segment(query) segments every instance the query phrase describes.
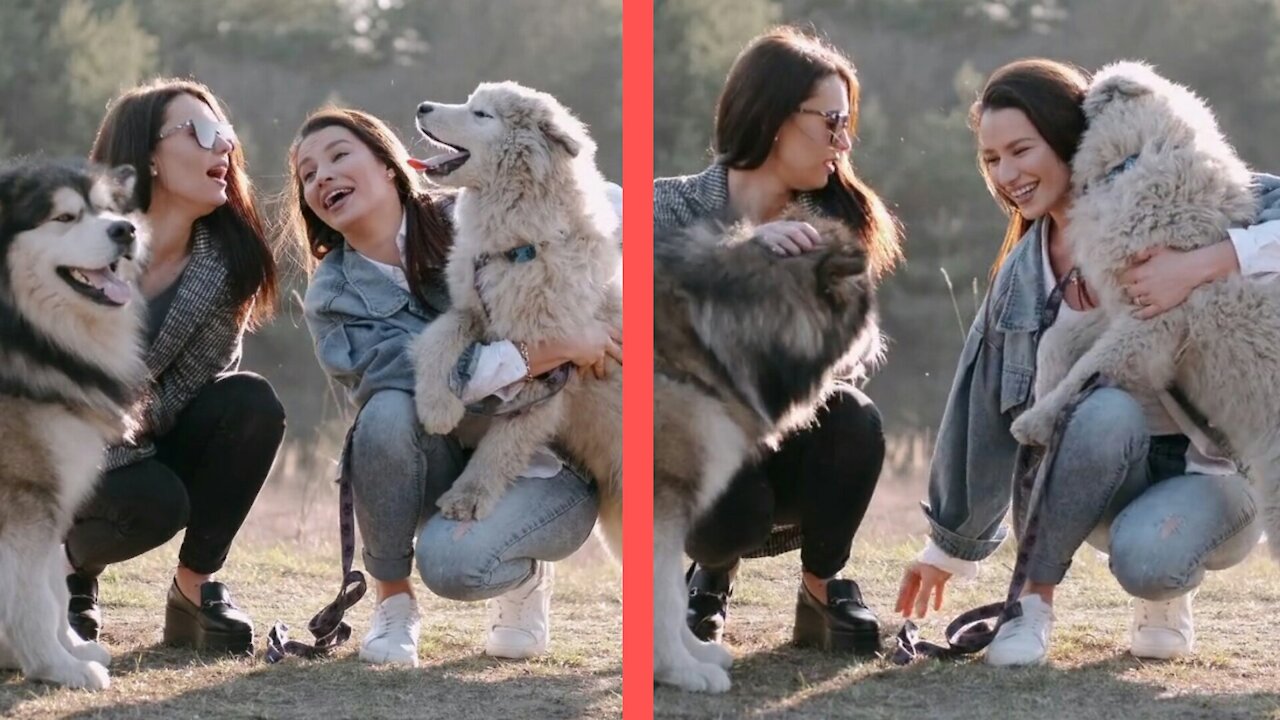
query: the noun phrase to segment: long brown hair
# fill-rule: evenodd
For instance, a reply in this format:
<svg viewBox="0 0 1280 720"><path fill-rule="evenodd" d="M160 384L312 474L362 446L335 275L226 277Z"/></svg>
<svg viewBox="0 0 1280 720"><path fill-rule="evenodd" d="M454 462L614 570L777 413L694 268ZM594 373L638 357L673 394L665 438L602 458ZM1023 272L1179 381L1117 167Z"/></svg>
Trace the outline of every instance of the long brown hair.
<svg viewBox="0 0 1280 720"><path fill-rule="evenodd" d="M1089 80L1084 71L1070 64L1041 58L1029 58L1011 62L994 71L983 88L980 99L970 107L969 126L976 133L983 114L988 110L1015 109L1022 111L1058 157L1069 167L1077 148L1086 123L1082 103ZM989 281L993 281L1008 254L1030 227L1032 222L1022 216L1016 205L1000 192L979 152L977 160L979 170L990 193L1009 218L1009 223L1001 246L989 274Z"/></svg>
<svg viewBox="0 0 1280 720"><path fill-rule="evenodd" d="M733 169L753 169L763 164L771 152L774 139L782 125L812 93L819 82L832 75L838 76L849 90L850 135L856 132L860 88L852 62L830 44L797 28L782 25L757 37L740 53L729 72L717 104L713 146L717 163ZM847 152L838 160L835 176L818 194L822 207L862 235L876 276L887 275L902 256L898 226L878 196L856 174Z"/></svg>
<svg viewBox="0 0 1280 720"><path fill-rule="evenodd" d="M237 142L230 154L226 181L227 202L203 218L216 240L216 247L227 266L231 297L248 329L254 329L269 319L275 310L278 291L276 263L256 203L242 147ZM129 164L136 169L135 199L142 212L149 210L152 199L152 176L148 171L163 123L167 106L177 96L185 93L206 104L219 120L226 121L227 117L221 105L208 87L190 79L159 78L127 91L111 103L96 135L90 155L91 160L110 166Z"/></svg>
<svg viewBox="0 0 1280 720"><path fill-rule="evenodd" d="M306 262L308 272L333 249L344 242L342 235L319 219L305 201L302 179L297 173L297 152L304 138L328 127L339 126L348 129L383 163L393 171L395 187L406 210L406 275L413 293L423 302L430 277L444 266L452 239L450 223L438 200L449 195L444 191L429 191L408 164L409 154L404 145L382 120L364 111L349 108L327 107L316 111L307 117L297 133L288 153L285 218L286 230L295 240Z"/></svg>

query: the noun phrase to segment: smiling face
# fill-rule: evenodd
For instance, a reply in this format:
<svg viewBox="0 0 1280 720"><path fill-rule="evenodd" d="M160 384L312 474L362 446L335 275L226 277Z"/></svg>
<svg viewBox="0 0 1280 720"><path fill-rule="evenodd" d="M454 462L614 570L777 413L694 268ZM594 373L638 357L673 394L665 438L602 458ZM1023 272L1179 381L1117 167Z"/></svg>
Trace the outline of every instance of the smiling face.
<svg viewBox="0 0 1280 720"><path fill-rule="evenodd" d="M1071 168L1059 157L1022 110L1014 108L985 110L979 121L978 137L981 160L993 187L1026 218L1034 220L1051 213L1060 213L1070 202Z"/></svg>
<svg viewBox="0 0 1280 720"><path fill-rule="evenodd" d="M398 207L399 197L394 179L389 172L390 168L348 128L336 124L323 127L305 136L297 146L295 172L305 203L321 222L343 234L367 220L371 214Z"/></svg>
<svg viewBox="0 0 1280 720"><path fill-rule="evenodd" d="M152 188L152 203L191 206L196 217L202 217L227 202L228 175L231 165L231 154L234 148L234 135L224 121L206 104L190 94L180 93L166 104L161 132L151 156ZM202 146L202 138L208 140L208 134L197 130L216 126L221 131L214 133L209 147Z"/></svg>
<svg viewBox="0 0 1280 720"><path fill-rule="evenodd" d="M795 191L813 191L825 187L839 159L851 149L851 138L847 123L850 112L849 90L842 78L832 73L815 83L813 92L781 126L767 161L788 187Z"/></svg>

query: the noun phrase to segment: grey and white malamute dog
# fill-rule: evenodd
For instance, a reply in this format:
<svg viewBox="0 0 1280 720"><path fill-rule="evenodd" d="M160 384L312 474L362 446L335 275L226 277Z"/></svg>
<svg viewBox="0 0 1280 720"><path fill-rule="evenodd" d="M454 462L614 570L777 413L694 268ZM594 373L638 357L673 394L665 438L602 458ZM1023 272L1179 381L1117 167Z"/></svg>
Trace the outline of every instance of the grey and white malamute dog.
<svg viewBox="0 0 1280 720"><path fill-rule="evenodd" d="M141 300L133 286L142 253L142 240L126 215L131 209L135 172L127 165L112 171L78 164L43 161L0 165L0 368L0 577L0 667L18 669L28 678L88 689L107 688L109 655L99 644L79 640L67 623L68 594L60 545L77 507L95 483L106 444L120 440L127 431L124 413L146 372L141 349Z"/></svg>
<svg viewBox="0 0 1280 720"><path fill-rule="evenodd" d="M416 373L415 395L419 417L429 434L452 432L463 418L464 406L448 385L454 361L472 341L506 339L530 344L580 336L604 322L621 328L622 302L621 248L614 234L619 222L594 159L596 147L585 126L551 95L509 82L480 84L464 104L421 103L417 117L418 130L444 153L425 162L426 175L439 184L462 188L456 204L456 232L446 271L452 308L430 324L410 346ZM600 528L616 559L621 560L622 465L621 368L613 364L607 379L571 377L563 392L517 413L495 417L460 477L437 502L445 516L461 520L486 517L537 448L554 438L596 478L600 491Z"/></svg>
<svg viewBox="0 0 1280 720"><path fill-rule="evenodd" d="M1250 172L1223 136L1208 106L1189 90L1158 75L1147 65L1127 61L1106 67L1095 76L1083 103L1088 125L1071 167L1076 193L1067 230L1076 262L1100 304L1097 321L1048 330L1040 345L1036 404L1013 423L1011 432L1023 443L1046 444L1063 405L1097 372L1134 391L1177 391L1225 442L1225 449L1239 461L1261 498L1272 550L1280 558L1280 329L1280 285L1234 276L1197 287L1182 304L1149 320L1138 319L1117 278L1137 252L1157 246L1188 250L1222 242L1230 226L1253 222L1258 206Z"/></svg>
<svg viewBox="0 0 1280 720"><path fill-rule="evenodd" d="M688 598L680 566L686 537L695 520L721 495L738 469L763 446L776 443L782 433L808 423L842 369L854 370L879 352L880 344L866 254L859 240L840 222L790 215L813 224L827 242L820 250L793 257L777 258L752 239L754 228L744 223L727 230L713 223L655 237L654 518L654 669L656 681L694 691L728 691L731 656L722 646L697 640L684 621Z"/></svg>

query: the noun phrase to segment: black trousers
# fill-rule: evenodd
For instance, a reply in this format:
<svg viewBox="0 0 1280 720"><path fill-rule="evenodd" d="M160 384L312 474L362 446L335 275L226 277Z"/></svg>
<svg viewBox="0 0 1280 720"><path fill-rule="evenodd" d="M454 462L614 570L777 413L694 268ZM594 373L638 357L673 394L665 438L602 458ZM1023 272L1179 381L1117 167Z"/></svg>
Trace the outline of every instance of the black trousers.
<svg viewBox="0 0 1280 720"><path fill-rule="evenodd" d="M204 387L179 415L173 429L156 439L157 455L140 462L104 473L89 500L80 508L66 539L68 558L79 572L96 577L109 564L131 559L167 542L183 528L187 530L178 556L182 566L198 573L211 574L222 568L233 541L265 481L284 435L285 412L271 385L261 376L247 372L223 375Z"/></svg>
<svg viewBox="0 0 1280 720"><path fill-rule="evenodd" d="M817 424L786 437L777 451L740 470L724 494L698 522L686 541L686 553L698 564L711 571L727 571L744 555L762 546L775 524L798 524L802 531L801 561L803 569L821 578L835 576L848 560L853 538L865 515L880 474L885 453L885 442L879 413L866 395L850 386L833 395L817 417Z"/></svg>

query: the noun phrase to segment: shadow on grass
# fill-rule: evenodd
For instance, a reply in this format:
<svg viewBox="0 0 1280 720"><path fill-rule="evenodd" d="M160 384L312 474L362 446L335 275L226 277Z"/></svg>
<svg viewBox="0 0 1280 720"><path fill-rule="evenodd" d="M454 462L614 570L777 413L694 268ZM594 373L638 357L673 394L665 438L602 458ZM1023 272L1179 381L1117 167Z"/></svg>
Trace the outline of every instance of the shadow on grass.
<svg viewBox="0 0 1280 720"><path fill-rule="evenodd" d="M367 666L352 653L313 662L292 658L270 667L257 658L243 660L251 669L233 668L228 680L180 691L161 700L136 702L126 700L109 706L73 710L58 716L65 718L406 718L410 717L561 718L616 717L618 713L602 713L601 707L620 707L620 668L578 672L545 662L507 662L476 654L437 663L427 660L417 669ZM193 651L155 645L116 659L111 668L114 683L126 681L131 675L161 670L183 670L227 674L226 667L205 669L202 665L226 656L203 656ZM10 717L22 704L64 690L48 685L24 682L16 673L0 671L0 717Z"/></svg>
<svg viewBox="0 0 1280 720"><path fill-rule="evenodd" d="M1172 692L1158 679L1124 677L1145 664L1124 653L1096 663L1073 667L993 668L982 663L980 657L958 661L921 661L907 667L895 667L882 660L837 656L783 644L738 658L731 673L735 687L723 697L692 694L661 687L655 690L655 718L745 718L775 720L809 718L875 720L881 719L944 720L1007 718L1137 719L1146 718L1280 718L1280 693L1270 690L1251 692ZM1229 670L1209 669L1188 664L1175 667L1204 677L1208 673L1232 674Z"/></svg>

